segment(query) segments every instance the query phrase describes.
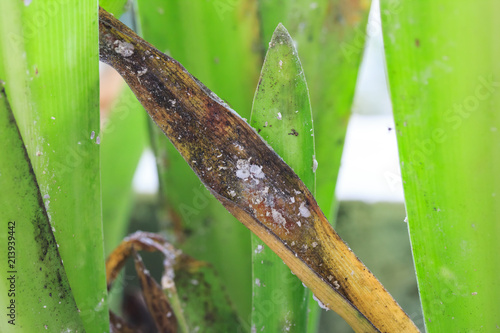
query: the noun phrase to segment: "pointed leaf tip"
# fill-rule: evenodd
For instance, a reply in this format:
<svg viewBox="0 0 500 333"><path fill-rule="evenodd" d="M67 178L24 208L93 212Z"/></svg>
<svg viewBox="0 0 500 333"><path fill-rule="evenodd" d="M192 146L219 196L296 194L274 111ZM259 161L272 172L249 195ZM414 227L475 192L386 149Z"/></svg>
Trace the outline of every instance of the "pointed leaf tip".
<svg viewBox="0 0 500 333"><path fill-rule="evenodd" d="M293 45L293 41L288 31L282 23L279 23L275 30L271 39L271 42L269 43L269 47L273 47L277 44L288 44Z"/></svg>

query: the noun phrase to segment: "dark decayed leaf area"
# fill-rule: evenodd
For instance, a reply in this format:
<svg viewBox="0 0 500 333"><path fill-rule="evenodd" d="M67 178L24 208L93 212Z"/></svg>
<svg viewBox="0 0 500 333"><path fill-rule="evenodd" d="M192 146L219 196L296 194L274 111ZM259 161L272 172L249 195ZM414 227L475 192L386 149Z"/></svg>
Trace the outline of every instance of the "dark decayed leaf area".
<svg viewBox="0 0 500 333"><path fill-rule="evenodd" d="M192 76L175 60L157 50L101 8L100 13L100 59L113 67L120 73L151 117L169 139L209 190L234 216L253 232L277 254L316 296L321 306L336 311L358 332L418 332L417 328L387 291L333 230L308 189L293 171L242 118L200 82Z"/></svg>

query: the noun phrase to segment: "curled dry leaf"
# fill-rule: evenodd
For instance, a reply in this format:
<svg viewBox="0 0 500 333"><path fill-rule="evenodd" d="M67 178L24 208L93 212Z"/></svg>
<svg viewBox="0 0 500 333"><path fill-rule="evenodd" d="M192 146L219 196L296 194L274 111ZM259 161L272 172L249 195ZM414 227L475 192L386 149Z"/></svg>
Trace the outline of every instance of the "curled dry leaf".
<svg viewBox="0 0 500 333"><path fill-rule="evenodd" d="M132 250L154 252L158 251L164 255L164 271L162 284L167 287L174 287L173 279L174 275L173 268L178 251L162 237L153 233L143 232L139 231L125 238L106 260L106 274L108 290L110 290L113 283L126 261L132 254Z"/></svg>
<svg viewBox="0 0 500 333"><path fill-rule="evenodd" d="M111 253L106 262L106 269L108 290L111 289L112 284L123 267L127 259L132 256L135 262L135 266L141 285L145 302L154 321L159 332L174 333L178 331L178 319L173 310L164 293L163 289L166 289L170 295L176 295L175 286L173 282L175 260L178 253L166 240L156 234L143 232L137 232L132 235L125 238L115 250ZM162 253L164 257L164 272L162 278L162 287L150 276L149 272L145 267L140 256L137 252L139 250L153 252L157 251ZM136 331L121 318L110 311L110 322L112 331L117 332L129 332Z"/></svg>
<svg viewBox="0 0 500 333"><path fill-rule="evenodd" d="M237 218L278 254L296 275L309 287L324 306L337 312L358 332L418 332L417 328L387 291L333 230L308 189L293 171L259 136L249 125L212 92L190 74L175 60L160 52L101 8L100 13L100 59L115 68L124 78L153 120L164 132L212 194Z"/></svg>
<svg viewBox="0 0 500 333"><path fill-rule="evenodd" d="M177 321L180 332L189 332L189 327L203 327L204 332L232 332L237 330L240 324L234 311L225 295L223 287L210 264L193 259L177 250L162 237L152 233L138 231L124 239L121 243L110 255L106 263L106 267L109 289L128 258L134 256L136 270L140 279L145 301L156 324L164 328L160 331L173 332L177 331ZM136 251L161 252L164 257L164 271L160 287L149 275ZM129 325L121 318L110 312L111 326L114 332L128 332L137 330ZM170 304L166 303L165 293L168 297Z"/></svg>
<svg viewBox="0 0 500 333"><path fill-rule="evenodd" d="M137 271L146 304L153 318L159 332L172 333L176 333L178 327L176 317L160 286L151 276L145 266L139 254L133 249L132 252L134 259L136 271Z"/></svg>

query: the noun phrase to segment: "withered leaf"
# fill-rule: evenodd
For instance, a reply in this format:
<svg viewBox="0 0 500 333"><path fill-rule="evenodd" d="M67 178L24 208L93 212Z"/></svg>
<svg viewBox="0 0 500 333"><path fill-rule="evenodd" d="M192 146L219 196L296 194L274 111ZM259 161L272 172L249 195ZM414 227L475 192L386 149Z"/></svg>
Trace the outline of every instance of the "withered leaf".
<svg viewBox="0 0 500 333"><path fill-rule="evenodd" d="M154 320L159 332L172 333L177 333L177 320L171 307L161 287L151 276L149 272L146 268L139 254L133 249L132 254L134 258L135 266L140 282L146 304Z"/></svg>
<svg viewBox="0 0 500 333"><path fill-rule="evenodd" d="M139 231L125 238L119 245L109 256L106 262L106 269L108 290L111 289L112 284L123 267L127 259L132 256L134 258L136 271L140 281L144 299L146 304L159 332L170 332L175 333L178 329L178 322L175 313L166 297L163 289L167 289L172 294L176 294L175 285L173 281L174 273L173 273L175 261L178 254L177 250L163 238L156 234ZM137 252L138 250L153 252L157 251L163 254L164 259L163 263L164 271L162 278L162 282L163 288L150 276L149 272L145 267L140 256ZM132 326L128 325L124 320L110 311L110 322L112 330L118 332L131 332L135 330Z"/></svg>
<svg viewBox="0 0 500 333"><path fill-rule="evenodd" d="M109 289L128 257L134 256L136 263L136 269L141 280L145 301L149 306L148 299L154 301L155 309L149 309L153 317L158 314L161 319L165 317L179 322L179 331L188 331L188 327L202 327L205 332L223 332L236 331L240 324L234 311L226 297L225 292L210 264L196 260L178 251L162 237L153 233L138 231L124 239L120 244L110 255L106 263L106 267ZM134 253L140 251L161 252L164 258L163 264L164 270L161 282L162 293L167 295L171 305L158 307L162 304L157 302L160 298L154 284L138 258ZM114 314L110 312L111 326L114 332L129 332L136 329Z"/></svg>
<svg viewBox="0 0 500 333"><path fill-rule="evenodd" d="M173 284L172 278L174 277L173 268L177 254L177 250L162 237L153 233L143 232L139 231L125 238L113 251L106 260L106 274L108 290L111 289L112 284L120 272L124 265L126 260L131 256L133 250L140 251L156 252L157 251L162 253L164 257L164 279L169 280L168 283Z"/></svg>
<svg viewBox="0 0 500 333"><path fill-rule="evenodd" d="M296 275L309 287L324 306L336 311L358 332L418 332L417 328L392 297L335 232L320 209L311 193L293 171L259 136L241 117L200 82L192 76L175 60L160 52L102 9L100 9L100 59L115 68L123 77L151 117L171 141L212 194L237 218L278 254Z"/></svg>

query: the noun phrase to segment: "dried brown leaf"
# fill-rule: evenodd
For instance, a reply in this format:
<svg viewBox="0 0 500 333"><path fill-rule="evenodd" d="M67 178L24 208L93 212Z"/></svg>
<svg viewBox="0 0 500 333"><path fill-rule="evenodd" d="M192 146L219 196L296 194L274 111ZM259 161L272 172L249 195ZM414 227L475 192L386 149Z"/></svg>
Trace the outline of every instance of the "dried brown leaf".
<svg viewBox="0 0 500 333"><path fill-rule="evenodd" d="M132 248L132 254L134 258L135 266L140 282L146 304L155 322L157 328L159 332L172 333L176 333L178 328L177 320L171 307L161 287L151 276L149 272L146 268L139 254Z"/></svg>
<svg viewBox="0 0 500 333"><path fill-rule="evenodd" d="M145 267L137 250L153 252L157 251L163 254L164 258L164 271L162 279L162 285L166 286L172 294L176 294L175 285L173 281L174 274L173 269L177 255L177 251L165 239L158 235L151 233L138 231L124 239L116 249L111 253L106 262L106 267L108 290L111 288L113 282L116 278L123 267L126 261L130 256L134 257L136 270L140 280L145 302L154 321L157 327L160 332L177 332L178 327L177 318L165 295L161 286L150 276L149 272ZM111 328L118 332L130 332L136 329L127 324L119 317L110 312Z"/></svg>
<svg viewBox="0 0 500 333"><path fill-rule="evenodd" d="M125 264L125 262L132 254L133 248L137 251L159 252L164 255L164 273L165 279L171 280L173 276L173 267L177 253L177 250L162 237L153 233L139 231L125 238L113 251L106 260L106 271L108 290L111 288L112 284Z"/></svg>

